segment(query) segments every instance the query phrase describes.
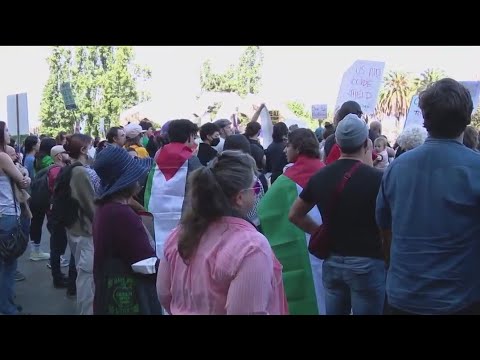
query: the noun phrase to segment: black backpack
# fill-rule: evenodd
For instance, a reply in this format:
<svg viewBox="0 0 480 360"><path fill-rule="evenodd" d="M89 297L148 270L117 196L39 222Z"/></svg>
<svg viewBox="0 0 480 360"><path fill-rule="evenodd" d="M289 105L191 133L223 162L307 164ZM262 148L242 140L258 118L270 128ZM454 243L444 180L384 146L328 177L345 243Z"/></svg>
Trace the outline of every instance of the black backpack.
<svg viewBox="0 0 480 360"><path fill-rule="evenodd" d="M52 165L44 169L43 169L37 173L31 185L31 196L29 205L32 212L37 213L45 213L50 207L51 195L48 184L48 175L50 170L59 165Z"/></svg>
<svg viewBox="0 0 480 360"><path fill-rule="evenodd" d="M79 162L63 167L57 177L55 183L52 201L51 220L53 224L65 227L71 227L79 217L79 209L80 207L78 201L71 196L71 190L70 183L73 169L78 166L84 166Z"/></svg>

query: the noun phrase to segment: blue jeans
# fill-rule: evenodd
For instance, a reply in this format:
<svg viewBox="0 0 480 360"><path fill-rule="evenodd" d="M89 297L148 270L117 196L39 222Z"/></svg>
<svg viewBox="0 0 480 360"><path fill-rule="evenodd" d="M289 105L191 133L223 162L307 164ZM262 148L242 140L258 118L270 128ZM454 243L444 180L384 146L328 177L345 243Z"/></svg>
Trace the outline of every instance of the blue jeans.
<svg viewBox="0 0 480 360"><path fill-rule="evenodd" d="M15 295L14 289L15 281L15 274L17 267L17 259L6 262L0 259L0 313L10 315L18 313L18 310L13 300ZM0 234L11 234L17 225L17 217L13 215L0 215ZM21 218L22 230L28 235L29 220L25 218Z"/></svg>
<svg viewBox="0 0 480 360"><path fill-rule="evenodd" d="M385 299L385 288L386 282L385 265L383 260L363 257L353 257L332 255L323 262L323 283L326 295L326 315L346 315L350 314L352 309L354 315L382 315Z"/></svg>

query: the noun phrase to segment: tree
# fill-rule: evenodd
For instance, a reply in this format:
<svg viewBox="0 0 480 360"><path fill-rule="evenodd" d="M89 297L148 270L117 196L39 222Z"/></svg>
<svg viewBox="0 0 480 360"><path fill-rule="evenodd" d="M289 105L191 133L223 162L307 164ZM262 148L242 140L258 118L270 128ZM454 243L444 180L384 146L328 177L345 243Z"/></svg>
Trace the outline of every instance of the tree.
<svg viewBox="0 0 480 360"><path fill-rule="evenodd" d="M71 132L75 122L85 119L86 123L85 132L98 135L100 119L104 119L105 128L118 124L120 112L149 98L149 94L137 91L137 82L151 78L151 72L148 68L133 64L134 54L132 47L126 46L119 47L111 46L78 46L74 48L60 47L54 47L51 54L47 60L50 68L50 76L44 88L40 113L42 124L42 132L52 135L61 130ZM66 81L70 82L78 109L74 111L66 111L62 96L59 90L61 84Z"/></svg>
<svg viewBox="0 0 480 360"><path fill-rule="evenodd" d="M446 77L447 77L445 72L443 70L439 69L426 69L420 76L420 77L415 78L414 82L413 87L416 88L416 92L417 94L424 90L433 83Z"/></svg>
<svg viewBox="0 0 480 360"><path fill-rule="evenodd" d="M400 118L406 116L410 101L414 93L414 88L413 83L409 75L403 72L393 72L388 73L384 81L383 87L380 93L379 101L377 106L376 113L380 113L389 116L394 116L396 119L396 127L399 128Z"/></svg>
<svg viewBox="0 0 480 360"><path fill-rule="evenodd" d="M312 118L311 110L310 110L302 103L298 101L290 101L288 102L287 103L287 107L299 118L305 121L310 129L314 130L318 128L318 122L317 120Z"/></svg>
<svg viewBox="0 0 480 360"><path fill-rule="evenodd" d="M212 71L210 60L206 60L202 65L200 76L201 87L203 91L226 92L236 92L239 96L244 97L248 94L254 94L258 93L261 85L261 68L263 64L263 52L259 46L248 46L240 57L238 66L231 65L224 73L217 74Z"/></svg>
<svg viewBox="0 0 480 360"><path fill-rule="evenodd" d="M478 129L480 129L480 105L476 110L472 116L472 118L471 125Z"/></svg>

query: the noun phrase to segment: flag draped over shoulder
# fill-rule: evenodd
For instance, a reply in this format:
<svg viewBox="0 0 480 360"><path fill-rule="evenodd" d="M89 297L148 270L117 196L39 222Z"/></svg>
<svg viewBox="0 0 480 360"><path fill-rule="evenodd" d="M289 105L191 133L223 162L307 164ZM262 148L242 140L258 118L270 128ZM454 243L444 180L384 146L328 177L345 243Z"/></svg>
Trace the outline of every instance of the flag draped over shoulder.
<svg viewBox="0 0 480 360"><path fill-rule="evenodd" d="M325 314L325 296L322 281L322 261L309 254L308 249L309 235L291 223L288 219L288 214L292 205L312 175L324 166L320 160L300 156L293 166L289 167L275 182L262 199L258 208L258 213L263 233L267 238L276 256L282 265L284 283L290 314ZM316 206L308 213L316 223L321 224L321 216Z"/></svg>
<svg viewBox="0 0 480 360"><path fill-rule="evenodd" d="M190 172L201 166L199 161L190 148L181 143L170 143L162 148L149 174L145 192L145 206L150 213L154 216L154 222L156 249L157 258L163 259L163 245L168 235L179 223L184 205L186 189L187 179Z"/></svg>

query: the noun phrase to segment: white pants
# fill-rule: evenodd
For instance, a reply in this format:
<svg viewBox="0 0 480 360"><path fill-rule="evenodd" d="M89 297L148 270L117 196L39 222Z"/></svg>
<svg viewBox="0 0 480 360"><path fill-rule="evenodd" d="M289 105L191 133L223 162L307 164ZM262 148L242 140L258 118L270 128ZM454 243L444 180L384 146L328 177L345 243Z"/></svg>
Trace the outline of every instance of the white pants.
<svg viewBox="0 0 480 360"><path fill-rule="evenodd" d="M94 288L93 267L93 256L94 252L93 245L93 237L77 236L71 234L67 229L67 237L71 252L74 256L77 273L76 283L77 295L77 309L80 315L93 315Z"/></svg>

